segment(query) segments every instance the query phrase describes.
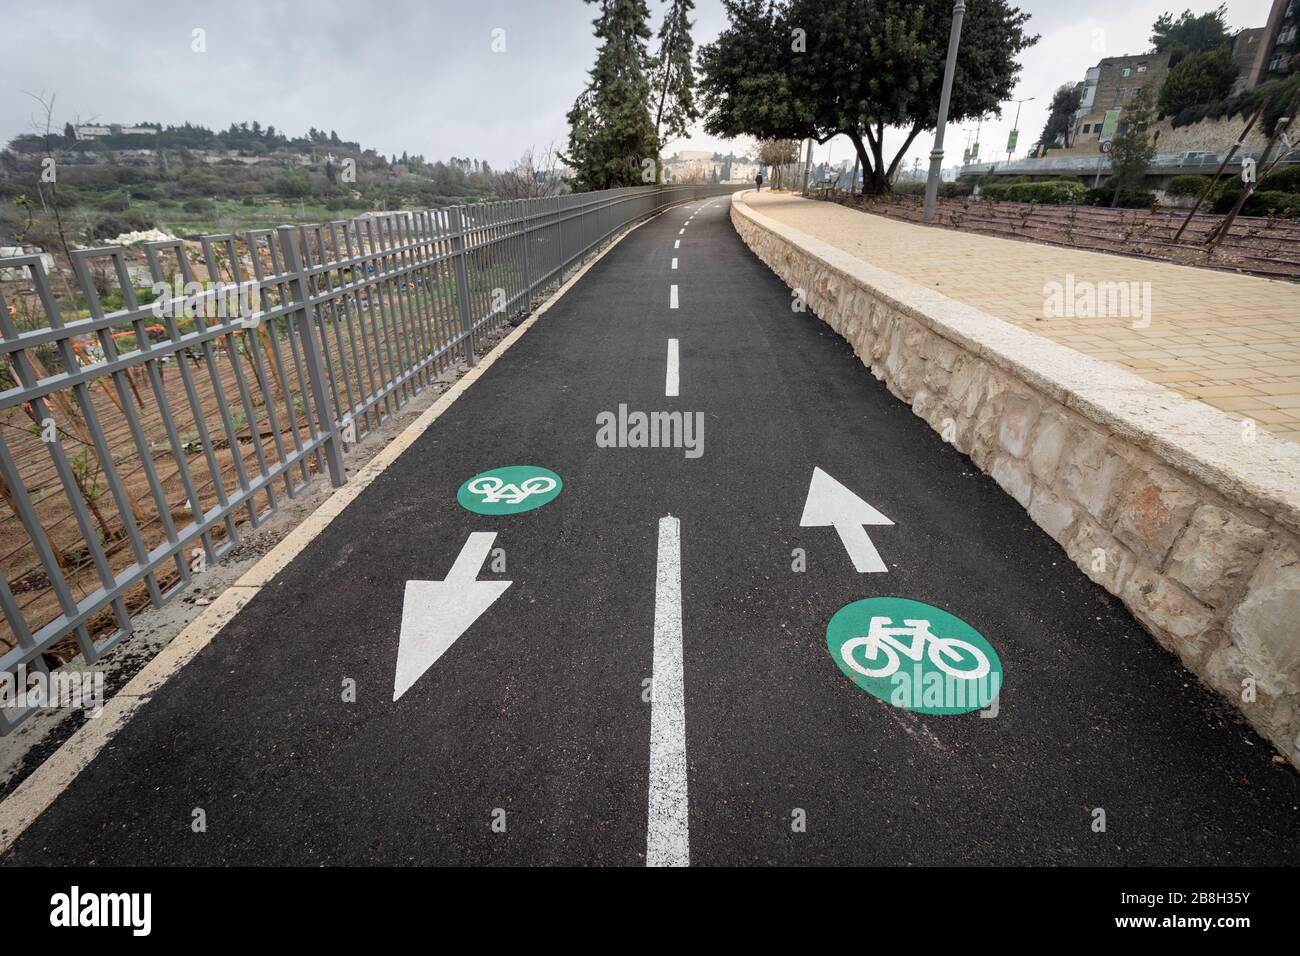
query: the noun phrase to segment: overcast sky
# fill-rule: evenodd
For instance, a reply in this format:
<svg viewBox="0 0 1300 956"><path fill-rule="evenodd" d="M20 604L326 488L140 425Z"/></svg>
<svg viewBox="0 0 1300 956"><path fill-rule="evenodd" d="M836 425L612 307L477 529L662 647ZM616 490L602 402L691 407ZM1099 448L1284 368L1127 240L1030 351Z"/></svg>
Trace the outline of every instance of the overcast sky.
<svg viewBox="0 0 1300 956"><path fill-rule="evenodd" d="M213 0L112 0L4 0L0 58L0 138L30 130L35 104L23 93L57 94L56 121L199 123L215 128L254 119L294 134L320 127L388 154L421 153L430 159L467 155L505 166L530 147L564 146L567 110L584 83L596 49L590 26L595 8L578 0ZM1213 9L1218 0L1024 0L1020 7L1033 15L1028 28L1043 38L1025 54L1017 97L1036 97L1024 106L1020 122L1022 151L1040 132L1053 89L1064 82L1082 79L1085 69L1102 57L1148 50L1151 23L1160 12ZM719 0L697 0L695 38L698 45L716 36L726 22ZM1228 10L1232 28L1263 26L1270 0L1230 0ZM984 159L1004 149L1015 105L1000 119L983 124ZM730 148L700 131L666 150ZM817 160L849 156L852 146L842 136L815 151ZM968 131L950 128L945 166L960 156ZM908 152L924 166L931 142L923 137ZM206 52L193 52L195 29L205 32ZM504 30L504 52L493 52L493 30ZM663 3L649 0L656 32Z"/></svg>

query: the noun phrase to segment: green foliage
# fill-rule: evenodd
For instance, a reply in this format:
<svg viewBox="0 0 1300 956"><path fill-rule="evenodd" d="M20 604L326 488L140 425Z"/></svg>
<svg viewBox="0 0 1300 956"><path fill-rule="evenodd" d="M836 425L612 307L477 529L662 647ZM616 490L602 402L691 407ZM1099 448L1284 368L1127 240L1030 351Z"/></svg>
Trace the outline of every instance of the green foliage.
<svg viewBox="0 0 1300 956"><path fill-rule="evenodd" d="M284 175L275 183L275 192L284 197L293 199L311 196L313 191L310 179L306 173L298 172Z"/></svg>
<svg viewBox="0 0 1300 956"><path fill-rule="evenodd" d="M1166 186L1164 191L1167 196L1181 196L1194 197L1199 196L1211 180L1209 176L1187 174L1173 177Z"/></svg>
<svg viewBox="0 0 1300 956"><path fill-rule="evenodd" d="M1189 53L1170 70L1159 91L1158 106L1162 115L1175 114L1190 107L1219 101L1229 94L1240 70L1228 45L1210 51Z"/></svg>
<svg viewBox="0 0 1300 956"><path fill-rule="evenodd" d="M575 171L571 181L575 189L585 191L643 184L647 168L653 177L659 150L655 127L649 111L650 87L646 72L652 64L645 43L651 37L646 0L601 0L601 14L592 22L600 44L588 84L567 115L570 131L566 163Z"/></svg>
<svg viewBox="0 0 1300 956"><path fill-rule="evenodd" d="M1084 198L1087 189L1081 184L1072 180L1051 180L1035 182L992 182L981 187L981 195L987 199L1048 204L1073 204L1081 202Z"/></svg>
<svg viewBox="0 0 1300 956"><path fill-rule="evenodd" d="M665 12L664 19L658 34L659 48L651 74L652 87L656 101L655 125L658 145L662 148L668 141L685 135L690 124L700 117L694 101L694 85L693 64L694 42L690 32L693 25L688 16L694 8L694 0L671 0Z"/></svg>
<svg viewBox="0 0 1300 956"><path fill-rule="evenodd" d="M1248 117L1263 103L1264 109L1259 122L1265 136L1271 136L1278 120L1282 115L1300 83L1300 73L1289 77L1261 84L1252 90L1229 96L1216 102L1188 107L1178 112L1170 122L1174 129L1208 119L1230 119L1236 116Z"/></svg>
<svg viewBox="0 0 1300 956"><path fill-rule="evenodd" d="M1060 145L1069 146L1069 134L1073 126L1075 115L1080 106L1083 92L1079 83L1061 85L1054 92L1047 121L1036 142L1038 146L1051 147Z"/></svg>
<svg viewBox="0 0 1300 956"><path fill-rule="evenodd" d="M826 140L839 133L850 137L861 160L866 191L885 192L900 160L920 131L935 128L952 13L951 0L722 0L730 23L715 40L700 51L700 92L706 131L715 136ZM1011 97L1019 70L1018 55L1038 40L1024 31L1028 17L1005 0L968 0L948 119L954 124L996 111ZM883 132L886 127L900 127L908 132L891 161L884 155Z"/></svg>
<svg viewBox="0 0 1300 956"><path fill-rule="evenodd" d="M1169 13L1161 14L1153 24L1153 32L1150 38L1156 53L1168 52L1173 56L1189 53L1210 51L1222 46L1231 44L1232 38L1229 33L1226 18L1226 5L1221 5L1215 10L1199 15L1194 15L1187 9L1176 19Z"/></svg>
<svg viewBox="0 0 1300 956"><path fill-rule="evenodd" d="M1241 210L1245 215L1280 217L1294 219L1300 218L1300 193L1258 189L1251 194Z"/></svg>
<svg viewBox="0 0 1300 956"><path fill-rule="evenodd" d="M1116 136L1112 139L1110 157L1116 197L1124 190L1141 188L1145 175L1155 155L1155 144L1151 134L1153 115L1148 88L1143 88L1123 115Z"/></svg>
<svg viewBox="0 0 1300 956"><path fill-rule="evenodd" d="M1122 208L1151 208L1157 203L1154 193L1146 190L1127 188L1121 188L1117 193L1114 187L1108 185L1097 188L1088 189L1084 197L1084 203L1088 205Z"/></svg>
<svg viewBox="0 0 1300 956"><path fill-rule="evenodd" d="M1272 176L1265 178L1242 206L1241 214L1253 216L1278 216L1286 218L1297 218L1300 207L1300 190L1276 188ZM1240 180L1234 179L1221 184L1212 192L1210 210L1217 215L1229 212L1242 195L1243 187Z"/></svg>
<svg viewBox="0 0 1300 956"><path fill-rule="evenodd" d="M90 232L90 238L94 240L110 240L123 233L133 231L123 216L110 215L102 218L95 223Z"/></svg>
<svg viewBox="0 0 1300 956"><path fill-rule="evenodd" d="M1294 193L1300 193L1300 163L1287 166L1282 166L1265 176L1259 183L1259 188Z"/></svg>

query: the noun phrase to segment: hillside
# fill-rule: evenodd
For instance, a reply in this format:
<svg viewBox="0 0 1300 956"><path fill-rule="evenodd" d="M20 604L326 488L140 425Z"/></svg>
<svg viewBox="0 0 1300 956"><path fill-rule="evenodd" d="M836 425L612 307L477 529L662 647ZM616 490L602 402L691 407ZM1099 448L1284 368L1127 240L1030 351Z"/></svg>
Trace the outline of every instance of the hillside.
<svg viewBox="0 0 1300 956"><path fill-rule="evenodd" d="M176 127L144 122L133 126L65 126L60 133L15 136L0 154L0 230L5 240L52 248L59 218L74 242L104 241L125 232L156 228L181 236L270 226L285 222L335 219L371 210L422 208L493 198L495 175L487 163L463 157L431 162L419 155L386 156L314 127L304 136L290 136L254 121L216 131L188 123ZM41 177L52 158L56 178Z"/></svg>

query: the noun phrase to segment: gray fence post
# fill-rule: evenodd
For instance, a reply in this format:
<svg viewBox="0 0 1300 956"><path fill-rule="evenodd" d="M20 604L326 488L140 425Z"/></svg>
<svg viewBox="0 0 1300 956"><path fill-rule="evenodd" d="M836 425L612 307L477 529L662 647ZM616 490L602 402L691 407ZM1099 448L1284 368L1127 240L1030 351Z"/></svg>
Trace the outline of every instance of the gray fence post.
<svg viewBox="0 0 1300 956"><path fill-rule="evenodd" d="M467 364L472 367L476 364L474 341L474 326L466 261L465 225L462 206L448 208L449 223L452 233L452 243L456 281L456 297L462 331L464 338Z"/></svg>
<svg viewBox="0 0 1300 956"><path fill-rule="evenodd" d="M561 196L557 195L555 198L556 210L556 245L559 251L559 281L563 285L564 277L565 247L563 240L563 226Z"/></svg>
<svg viewBox="0 0 1300 956"><path fill-rule="evenodd" d="M521 212L522 248L522 260L525 297L525 315L531 313L531 275L529 257L529 230L528 225L530 200L526 199L519 200Z"/></svg>
<svg viewBox="0 0 1300 956"><path fill-rule="evenodd" d="M342 448L335 420L327 405L326 376L315 334L310 289L300 253L296 227L283 225L277 229L287 272L291 274L290 291L296 305L295 320L306 366L316 412L318 427L324 439L323 445L332 484L337 487L347 481L343 463Z"/></svg>

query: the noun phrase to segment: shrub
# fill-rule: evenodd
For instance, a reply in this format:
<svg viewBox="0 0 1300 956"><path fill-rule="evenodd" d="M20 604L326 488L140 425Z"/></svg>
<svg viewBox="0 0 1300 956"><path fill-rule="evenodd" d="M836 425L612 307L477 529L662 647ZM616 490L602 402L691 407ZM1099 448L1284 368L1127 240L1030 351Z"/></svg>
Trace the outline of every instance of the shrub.
<svg viewBox="0 0 1300 956"><path fill-rule="evenodd" d="M1173 177L1165 187L1165 194L1169 196L1179 196L1198 197L1211 181L1209 176L1187 174Z"/></svg>
<svg viewBox="0 0 1300 956"><path fill-rule="evenodd" d="M1295 164L1288 166L1280 167L1262 179L1258 188L1293 193L1300 193L1300 164Z"/></svg>
<svg viewBox="0 0 1300 956"><path fill-rule="evenodd" d="M139 208L134 208L127 212L124 218L129 228L129 231L141 231L152 229L156 224L153 218L149 214Z"/></svg>
<svg viewBox="0 0 1300 956"><path fill-rule="evenodd" d="M133 231L125 218L113 215L102 217L91 229L91 239L98 240L109 240L125 232Z"/></svg>
<svg viewBox="0 0 1300 956"><path fill-rule="evenodd" d="M1144 190L1124 189L1119 193L1118 208L1150 208L1156 204L1154 193ZM1110 207L1115 197L1115 190L1113 186L1087 189L1084 202L1091 206Z"/></svg>
<svg viewBox="0 0 1300 956"><path fill-rule="evenodd" d="M216 213L216 205L212 200L203 198L195 198L186 200L182 205L182 208L186 213L208 215Z"/></svg>
<svg viewBox="0 0 1300 956"><path fill-rule="evenodd" d="M1077 182L1066 180L1049 180L1038 182L1002 183L990 184L982 188L982 196L992 200L1007 200L1023 202L1034 202L1046 204L1071 204L1081 202L1084 198L1086 191L1084 186Z"/></svg>
<svg viewBox="0 0 1300 956"><path fill-rule="evenodd" d="M1292 193L1275 190L1256 189L1242 208L1242 214L1256 216L1272 216L1293 219L1300 218L1300 193Z"/></svg>

